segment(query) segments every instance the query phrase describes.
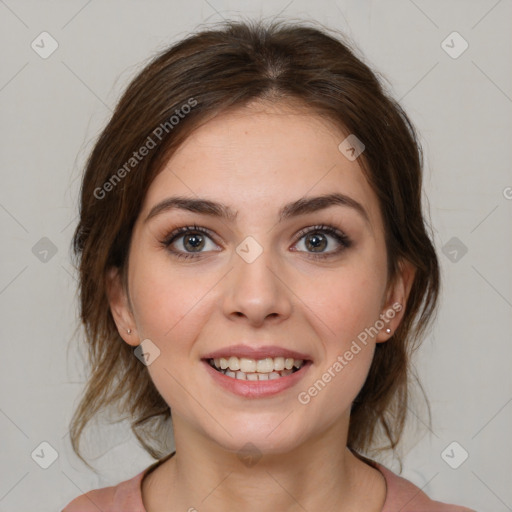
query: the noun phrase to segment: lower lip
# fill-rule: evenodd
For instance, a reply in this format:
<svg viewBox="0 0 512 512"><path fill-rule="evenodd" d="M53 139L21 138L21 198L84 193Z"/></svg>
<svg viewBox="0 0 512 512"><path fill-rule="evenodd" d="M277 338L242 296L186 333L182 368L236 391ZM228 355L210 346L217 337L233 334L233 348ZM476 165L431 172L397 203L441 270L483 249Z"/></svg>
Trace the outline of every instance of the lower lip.
<svg viewBox="0 0 512 512"><path fill-rule="evenodd" d="M225 389L237 395L249 398L261 398L275 395L283 391L292 387L302 379L311 365L311 361L309 361L302 366L301 369L289 375L277 379L262 381L250 381L228 377L213 368L207 360L202 360L207 370L214 380L217 383Z"/></svg>

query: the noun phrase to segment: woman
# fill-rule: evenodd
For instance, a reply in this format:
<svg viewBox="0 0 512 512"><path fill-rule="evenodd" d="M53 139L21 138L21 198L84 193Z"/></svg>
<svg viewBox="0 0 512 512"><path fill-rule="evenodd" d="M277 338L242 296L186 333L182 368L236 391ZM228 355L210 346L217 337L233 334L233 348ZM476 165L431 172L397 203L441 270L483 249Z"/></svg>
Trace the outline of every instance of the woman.
<svg viewBox="0 0 512 512"><path fill-rule="evenodd" d="M301 25L227 22L224 27L202 31L169 48L149 64L129 86L91 154L82 183L80 220L73 243L79 262L82 318L90 347L92 374L70 430L76 454L83 428L96 413L113 405L132 419L132 431L157 462L119 485L89 492L70 503L64 512L101 510L124 511L318 510L355 511L466 511L470 509L431 501L420 489L365 456L372 450L397 447L406 417L410 357L435 312L439 290L439 269L435 251L427 232L421 209L421 153L414 130L404 112L383 90L375 75L342 41L324 31ZM176 450L169 454L165 427L171 420Z"/></svg>

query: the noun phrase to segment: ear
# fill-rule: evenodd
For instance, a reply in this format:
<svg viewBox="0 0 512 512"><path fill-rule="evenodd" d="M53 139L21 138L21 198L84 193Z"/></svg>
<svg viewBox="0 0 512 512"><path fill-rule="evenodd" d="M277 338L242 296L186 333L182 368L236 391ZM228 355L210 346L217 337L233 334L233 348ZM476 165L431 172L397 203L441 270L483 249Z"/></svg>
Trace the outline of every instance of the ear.
<svg viewBox="0 0 512 512"><path fill-rule="evenodd" d="M410 262L402 259L399 263L399 270L397 275L388 287L386 297L382 306L380 319L384 321L384 326L375 338L376 343L386 342L395 333L399 326L405 313L406 304L413 284L416 271L416 267ZM388 334L386 331L388 328L392 331Z"/></svg>
<svg viewBox="0 0 512 512"><path fill-rule="evenodd" d="M126 291L123 285L120 269L115 266L108 270L106 288L110 309L120 335L127 344L134 346L138 346L140 342L135 325L135 321L130 306Z"/></svg>

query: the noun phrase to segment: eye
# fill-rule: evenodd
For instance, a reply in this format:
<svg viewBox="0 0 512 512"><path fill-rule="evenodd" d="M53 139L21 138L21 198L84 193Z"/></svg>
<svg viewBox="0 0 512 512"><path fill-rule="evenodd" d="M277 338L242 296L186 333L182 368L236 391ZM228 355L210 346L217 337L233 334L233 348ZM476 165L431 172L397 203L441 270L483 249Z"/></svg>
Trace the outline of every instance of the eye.
<svg viewBox="0 0 512 512"><path fill-rule="evenodd" d="M351 247L352 242L348 236L333 226L325 225L318 225L306 228L300 231L296 238L295 246L304 239L303 243L306 250L299 249L298 252L306 252L310 256L314 258L325 258L332 257ZM161 243L172 255L178 258L198 258L202 253L214 250L218 247L213 241L213 237L207 229L195 225L193 226L183 226L172 231ZM334 250L325 251L332 245L335 245ZM208 242L212 243L213 247L208 248ZM334 239L334 244L328 240Z"/></svg>
<svg viewBox="0 0 512 512"><path fill-rule="evenodd" d="M208 240L212 242L212 237L207 229L195 225L181 227L173 231L162 241L162 245L174 256L181 258L196 258L196 254L201 254L210 250L215 250L216 244L212 244L213 248L208 249ZM181 248L178 249L174 248L174 244ZM205 251L202 250L206 247Z"/></svg>
<svg viewBox="0 0 512 512"><path fill-rule="evenodd" d="M300 231L297 237L299 243L304 239L303 244L306 249L306 252L314 258L326 258L334 256L351 247L352 242L348 236L333 226L323 225L319 225L307 228ZM333 250L325 251L325 249L333 245L329 240L329 238L335 239L335 245L339 246Z"/></svg>

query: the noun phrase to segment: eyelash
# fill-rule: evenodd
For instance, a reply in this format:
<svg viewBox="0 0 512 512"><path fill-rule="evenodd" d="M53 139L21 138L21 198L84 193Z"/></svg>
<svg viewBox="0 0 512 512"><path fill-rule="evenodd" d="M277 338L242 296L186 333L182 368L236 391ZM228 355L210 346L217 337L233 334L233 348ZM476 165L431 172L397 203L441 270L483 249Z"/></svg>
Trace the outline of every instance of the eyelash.
<svg viewBox="0 0 512 512"><path fill-rule="evenodd" d="M307 253L314 259L325 259L334 256L351 247L352 243L351 239L344 233L332 226L323 225L316 225L311 227L305 228L298 233L294 245L298 243L304 236L313 233L321 232L331 236L339 243L341 247L333 252L323 253ZM170 248L171 244L183 235L190 233L200 233L205 235L212 239L211 231L196 225L191 226L184 226L174 230L161 242L161 245L169 251L174 257L186 259L196 258L203 253L189 253L177 251Z"/></svg>

